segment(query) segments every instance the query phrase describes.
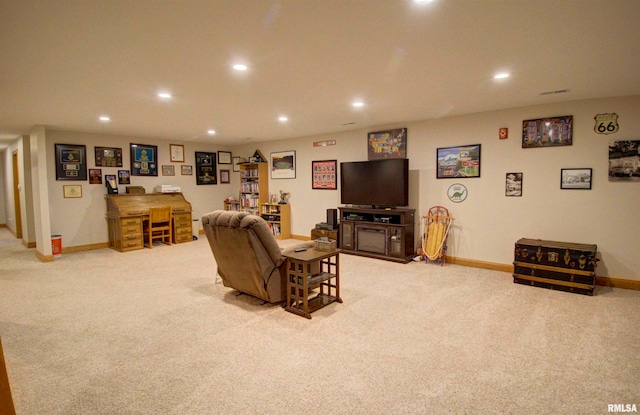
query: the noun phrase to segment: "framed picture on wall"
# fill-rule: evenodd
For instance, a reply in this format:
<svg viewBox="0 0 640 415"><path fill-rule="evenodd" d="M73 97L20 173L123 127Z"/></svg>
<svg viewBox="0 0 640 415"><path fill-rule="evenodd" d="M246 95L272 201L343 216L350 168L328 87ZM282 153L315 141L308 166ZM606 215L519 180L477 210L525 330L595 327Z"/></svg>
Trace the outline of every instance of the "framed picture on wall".
<svg viewBox="0 0 640 415"><path fill-rule="evenodd" d="M55 144L56 168L56 180L66 180L87 181L86 145Z"/></svg>
<svg viewBox="0 0 640 415"><path fill-rule="evenodd" d="M193 169L192 165L181 165L181 174L184 175L192 175L193 173Z"/></svg>
<svg viewBox="0 0 640 415"><path fill-rule="evenodd" d="M136 176L158 176L157 161L157 146L131 143L130 145L131 157L131 175Z"/></svg>
<svg viewBox="0 0 640 415"><path fill-rule="evenodd" d="M323 160L321 161L312 161L312 189L337 190L337 160Z"/></svg>
<svg viewBox="0 0 640 415"><path fill-rule="evenodd" d="M173 165L162 165L162 175L165 176L174 176L175 174L175 169Z"/></svg>
<svg viewBox="0 0 640 415"><path fill-rule="evenodd" d="M561 189L569 189L590 190L592 185L591 183L592 175L592 168L567 168L565 169L561 169Z"/></svg>
<svg viewBox="0 0 640 415"><path fill-rule="evenodd" d="M218 151L218 163L221 164L231 164L232 162L232 154L231 152L223 151Z"/></svg>
<svg viewBox="0 0 640 415"><path fill-rule="evenodd" d="M82 186L80 185L64 185L63 188L63 194L64 198L82 198Z"/></svg>
<svg viewBox="0 0 640 415"><path fill-rule="evenodd" d="M407 150L407 128L396 129L374 132L369 132L367 135L368 159L373 160L389 158L406 158Z"/></svg>
<svg viewBox="0 0 640 415"><path fill-rule="evenodd" d="M56 144L56 180L87 180L87 147L83 145L67 144Z"/></svg>
<svg viewBox="0 0 640 415"><path fill-rule="evenodd" d="M608 177L609 181L629 181L640 182L640 140L626 140L622 141L610 141L608 153Z"/></svg>
<svg viewBox="0 0 640 415"><path fill-rule="evenodd" d="M480 177L480 164L481 144L459 146L453 147L437 148L437 158L436 162L437 168L437 179L448 178L467 178Z"/></svg>
<svg viewBox="0 0 640 415"><path fill-rule="evenodd" d="M118 183L121 184L130 184L130 171L128 170L118 170Z"/></svg>
<svg viewBox="0 0 640 415"><path fill-rule="evenodd" d="M122 167L123 163L122 148L104 147L95 147L95 163L96 167Z"/></svg>
<svg viewBox="0 0 640 415"><path fill-rule="evenodd" d="M523 121L522 136L522 148L535 148L542 147L565 146L572 145L573 121L573 116L559 116L546 118L526 120Z"/></svg>
<svg viewBox="0 0 640 415"><path fill-rule="evenodd" d="M517 173L506 173L505 188L505 196L510 197L522 197L522 185L523 173L519 172Z"/></svg>
<svg viewBox="0 0 640 415"><path fill-rule="evenodd" d="M196 185L206 185L217 184L217 180L216 171L217 171L216 156L216 152L195 152L196 166Z"/></svg>
<svg viewBox="0 0 640 415"><path fill-rule="evenodd" d="M101 184L103 183L102 178L102 169L89 169L89 184Z"/></svg>
<svg viewBox="0 0 640 415"><path fill-rule="evenodd" d="M222 169L224 170L220 170L220 181L222 184L226 184L230 183L230 171L227 169Z"/></svg>
<svg viewBox="0 0 640 415"><path fill-rule="evenodd" d="M170 144L170 158L171 162L184 162L184 146L182 145L174 144Z"/></svg>
<svg viewBox="0 0 640 415"><path fill-rule="evenodd" d="M275 152L271 153L270 163L271 173L271 179L292 179L296 177L296 170L295 151L284 151L282 152Z"/></svg>

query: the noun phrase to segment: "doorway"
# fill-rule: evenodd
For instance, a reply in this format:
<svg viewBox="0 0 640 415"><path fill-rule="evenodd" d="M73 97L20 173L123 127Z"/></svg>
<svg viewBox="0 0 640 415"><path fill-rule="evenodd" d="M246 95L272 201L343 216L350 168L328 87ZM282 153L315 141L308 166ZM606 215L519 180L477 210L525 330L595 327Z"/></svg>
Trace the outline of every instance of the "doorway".
<svg viewBox="0 0 640 415"><path fill-rule="evenodd" d="M14 208L15 226L16 238L22 239L22 226L21 213L20 190L19 170L18 165L18 152L16 151L12 153L13 182L14 196Z"/></svg>

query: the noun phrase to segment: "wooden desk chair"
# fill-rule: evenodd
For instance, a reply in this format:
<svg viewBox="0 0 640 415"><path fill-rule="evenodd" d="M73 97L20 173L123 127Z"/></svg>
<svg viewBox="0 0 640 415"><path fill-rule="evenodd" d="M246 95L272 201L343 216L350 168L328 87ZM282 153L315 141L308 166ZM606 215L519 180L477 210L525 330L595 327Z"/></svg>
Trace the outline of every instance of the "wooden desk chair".
<svg viewBox="0 0 640 415"><path fill-rule="evenodd" d="M172 244L172 235L173 231L172 226L172 207L164 207L162 208L149 208L149 219L147 225L144 230L144 237L147 242L150 249L152 248L153 240L160 239L163 243Z"/></svg>

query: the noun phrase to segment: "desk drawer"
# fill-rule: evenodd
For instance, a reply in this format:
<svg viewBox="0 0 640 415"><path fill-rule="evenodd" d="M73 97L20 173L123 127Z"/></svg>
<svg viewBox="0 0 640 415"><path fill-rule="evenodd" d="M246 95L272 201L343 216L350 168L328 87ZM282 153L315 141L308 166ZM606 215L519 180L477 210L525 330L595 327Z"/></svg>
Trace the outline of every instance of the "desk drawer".
<svg viewBox="0 0 640 415"><path fill-rule="evenodd" d="M120 220L121 226L123 227L127 226L127 227L131 226L135 226L140 227L142 223L141 217L135 217L131 218L125 218Z"/></svg>
<svg viewBox="0 0 640 415"><path fill-rule="evenodd" d="M122 226L121 229L122 239L129 238L127 237L132 236L136 238L139 238L141 234L141 229L140 225L135 225L131 226Z"/></svg>
<svg viewBox="0 0 640 415"><path fill-rule="evenodd" d="M173 218L175 227L190 227L191 225L191 214L189 213L182 213L178 214L174 214Z"/></svg>
<svg viewBox="0 0 640 415"><path fill-rule="evenodd" d="M189 227L185 226L177 227L177 225L174 229L175 233L175 237L174 239L176 243L185 242L193 240L191 225L189 221Z"/></svg>

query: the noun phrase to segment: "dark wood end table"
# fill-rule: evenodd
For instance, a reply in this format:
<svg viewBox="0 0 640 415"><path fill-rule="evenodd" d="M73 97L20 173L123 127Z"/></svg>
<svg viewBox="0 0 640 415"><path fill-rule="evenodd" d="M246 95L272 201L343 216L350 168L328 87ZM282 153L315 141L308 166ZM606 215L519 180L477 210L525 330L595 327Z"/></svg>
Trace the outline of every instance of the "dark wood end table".
<svg viewBox="0 0 640 415"><path fill-rule="evenodd" d="M334 302L342 303L339 291L339 258L340 250L322 251L311 247L304 251L287 253L285 256L287 260L287 298L285 306L285 310L311 319L311 313ZM315 289L319 289L319 293L314 298L309 298Z"/></svg>

